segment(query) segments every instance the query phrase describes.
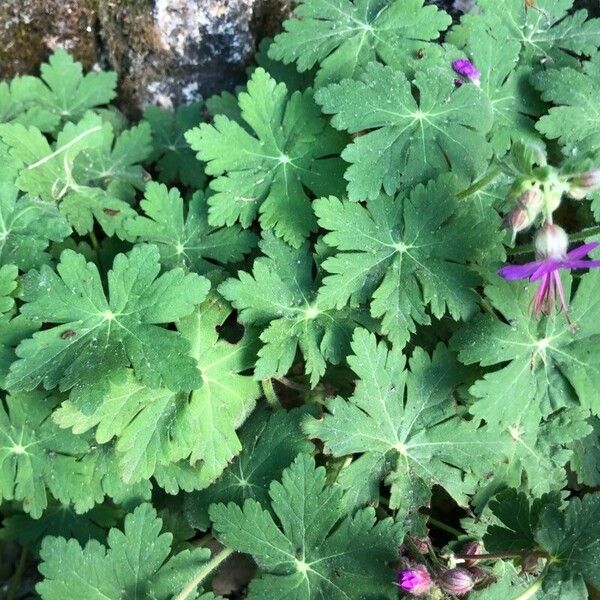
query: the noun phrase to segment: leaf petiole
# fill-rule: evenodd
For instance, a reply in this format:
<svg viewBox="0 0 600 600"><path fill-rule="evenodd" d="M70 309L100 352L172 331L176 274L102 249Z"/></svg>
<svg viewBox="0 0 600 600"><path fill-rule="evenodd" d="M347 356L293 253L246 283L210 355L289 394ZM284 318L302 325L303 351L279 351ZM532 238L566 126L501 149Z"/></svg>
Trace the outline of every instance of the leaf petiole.
<svg viewBox="0 0 600 600"><path fill-rule="evenodd" d="M484 175L470 186L456 195L459 200L465 199L474 194L488 185L502 173L501 169L497 168L491 169Z"/></svg>
<svg viewBox="0 0 600 600"><path fill-rule="evenodd" d="M209 561L203 564L196 574L185 586L182 590L175 598L175 600L185 600L196 591L197 587L203 582L205 578L223 562L235 551L230 548L224 548L220 553L216 555Z"/></svg>

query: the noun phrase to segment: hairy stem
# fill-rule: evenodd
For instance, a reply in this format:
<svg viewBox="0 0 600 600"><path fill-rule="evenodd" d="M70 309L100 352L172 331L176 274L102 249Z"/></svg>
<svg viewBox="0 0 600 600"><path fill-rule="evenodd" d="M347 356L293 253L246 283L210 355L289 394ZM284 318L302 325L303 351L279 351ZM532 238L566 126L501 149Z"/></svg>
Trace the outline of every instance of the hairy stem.
<svg viewBox="0 0 600 600"><path fill-rule="evenodd" d="M522 593L513 600L528 600L534 596L541 588L550 563L548 563L539 577Z"/></svg>
<svg viewBox="0 0 600 600"><path fill-rule="evenodd" d="M309 387L305 385L295 382L286 377L277 377L277 381L283 385L291 389L301 392L309 392L311 391Z"/></svg>
<svg viewBox="0 0 600 600"><path fill-rule="evenodd" d="M185 586L182 590L175 598L175 600L185 600L196 591L197 587L203 582L205 578L233 553L235 550L228 548L224 548L220 553L215 556L209 561L203 564L196 574Z"/></svg>
<svg viewBox="0 0 600 600"><path fill-rule="evenodd" d="M273 385L272 379L268 378L262 380L262 388L266 399L269 404L273 409L277 409L281 408L281 406Z"/></svg>
<svg viewBox="0 0 600 600"><path fill-rule="evenodd" d="M438 529L445 531L456 537L463 535L463 532L453 527L448 525L441 521L433 517L429 517L428 520L429 523Z"/></svg>
<svg viewBox="0 0 600 600"><path fill-rule="evenodd" d="M474 194L488 185L502 173L501 169L497 168L492 168L483 176L479 180L475 182L470 186L457 194L457 198L460 200L464 199Z"/></svg>
<svg viewBox="0 0 600 600"><path fill-rule="evenodd" d="M424 555L420 551L414 543L409 535L405 535L404 542L410 554L419 562L426 565L427 561Z"/></svg>
<svg viewBox="0 0 600 600"><path fill-rule="evenodd" d="M27 551L24 547L21 552L20 558L10 583L10 586L7 593L6 600L14 600L21 582L22 577L25 567L27 555Z"/></svg>

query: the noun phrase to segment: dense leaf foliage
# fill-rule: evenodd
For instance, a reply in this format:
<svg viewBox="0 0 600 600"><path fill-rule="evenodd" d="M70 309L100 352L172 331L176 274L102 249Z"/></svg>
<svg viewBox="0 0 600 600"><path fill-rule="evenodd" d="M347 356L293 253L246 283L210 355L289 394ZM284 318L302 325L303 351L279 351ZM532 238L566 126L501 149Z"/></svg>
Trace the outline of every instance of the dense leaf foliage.
<svg viewBox="0 0 600 600"><path fill-rule="evenodd" d="M58 49L41 68L41 78L26 74L0 84L0 590L10 598L191 600L216 598L377 600L402 596L504 600L531 598L582 600L600 593L600 391L600 225L600 23L568 0L482 0L458 21L424 0L299 0L277 38L262 41L244 87L173 110L148 105L140 122L131 122L114 106L116 74L85 71L67 52Z"/></svg>

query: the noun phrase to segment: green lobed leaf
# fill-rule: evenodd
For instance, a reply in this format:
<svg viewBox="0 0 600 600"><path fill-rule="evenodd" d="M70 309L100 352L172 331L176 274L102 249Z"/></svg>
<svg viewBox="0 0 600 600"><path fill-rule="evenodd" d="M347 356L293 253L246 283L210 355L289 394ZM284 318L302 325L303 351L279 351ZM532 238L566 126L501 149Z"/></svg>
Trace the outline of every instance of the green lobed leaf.
<svg viewBox="0 0 600 600"><path fill-rule="evenodd" d="M328 126L314 102L311 91L288 93L285 84L275 82L262 68L257 68L248 83L248 91L239 94L238 100L243 120L249 125L249 131L224 115L216 114L213 124L202 124L187 133L186 138L201 160L206 162L206 174L216 177L209 186L215 193L209 197L209 223L214 226L231 225L238 221L247 229L258 215L262 229L273 229L275 234L298 248L310 233L317 229L307 190L316 195L335 192L342 166L341 160L335 156L342 149L342 138Z"/></svg>
<svg viewBox="0 0 600 600"><path fill-rule="evenodd" d="M24 394L15 394L4 398L4 402L0 404L0 500L15 500L23 504L23 511L38 519L48 504L48 492L55 498L65 504L73 503L78 513L87 510L87 495L86 482L88 475L86 468L79 460L89 448L86 440L69 432L61 431L50 417L52 410L56 404L56 400L38 391Z"/></svg>
<svg viewBox="0 0 600 600"><path fill-rule="evenodd" d="M242 447L235 432L253 409L260 394L259 386L251 377L239 374L253 364L253 342L248 336L234 345L219 338L216 328L229 316L230 308L214 295L189 316L182 319L177 325L182 337L190 342L190 354L194 359L202 381L200 387L189 394L179 394L164 388L149 388L137 379L131 370L116 372L107 390L98 389L93 385L75 388L53 417L60 426L71 428L77 435L94 428L97 443L105 444L114 439L120 477L128 484L147 480L158 471L157 480L171 490L177 485L189 490L205 487L214 481ZM178 463L189 462L190 469Z"/></svg>
<svg viewBox="0 0 600 600"><path fill-rule="evenodd" d="M564 507L560 500L560 494L555 493L529 503L525 495L517 493L513 490L508 490L498 496L491 506L493 512L503 524L490 527L484 539L486 549L494 551L540 551L548 555L548 563L542 583L544 598L556 599L563 598L584 599L588 597L585 583L599 588L600 579L597 567L600 560L600 533L598 524L600 515L600 493L586 494L583 498L573 497Z"/></svg>
<svg viewBox="0 0 600 600"><path fill-rule="evenodd" d="M162 520L157 518L156 511L148 504L142 504L126 517L123 531L114 528L109 531L107 548L93 539L83 547L74 539L67 540L61 537L47 537L42 544L40 571L44 577L43 581L37 584L36 589L43 600L77 600L84 598L91 600L118 600L124 598L131 600L168 600L173 598L196 573L200 565L209 561L210 551L202 547L173 554L171 549L172 533L161 532Z"/></svg>
<svg viewBox="0 0 600 600"><path fill-rule="evenodd" d="M247 499L255 499L263 508L270 510L268 491L271 482L280 478L284 468L288 467L299 453L313 450L312 444L307 440L300 427L301 421L310 410L307 406L287 412L280 410L270 415L266 410L257 409L240 430L241 452L225 470L218 480L209 487L186 497L185 502L185 512L188 520L195 528L205 530L209 528L208 508L211 504L233 502L241 505Z"/></svg>
<svg viewBox="0 0 600 600"><path fill-rule="evenodd" d="M56 272L44 265L39 271L30 271L24 281L24 305L21 310L23 315L39 322L53 325L21 342L16 352L19 359L12 366L6 385L13 390L33 389L41 383L47 390L57 386L64 390L91 380L103 380L117 368L132 365L137 376L151 388L163 384L173 390L190 390L201 384L194 359L188 355L189 344L181 335L159 326L175 321L189 314L205 297L209 288L209 281L195 274L185 274L182 269L174 269L159 276L159 253L156 246L136 246L130 253L117 255L108 276L108 298L104 291L97 267L72 250L64 250Z"/></svg>
<svg viewBox="0 0 600 600"><path fill-rule="evenodd" d="M571 468L577 475L578 483L591 487L596 487L600 486L600 420L596 417L589 418L589 424L592 430L584 437L574 441L571 447L573 454L570 464Z"/></svg>
<svg viewBox="0 0 600 600"><path fill-rule="evenodd" d="M107 104L116 97L117 73L110 71L91 72L83 75L82 65L74 60L64 49L58 49L50 57L47 63L41 65L41 78L47 87L37 100L44 109L64 120L77 121L90 109Z"/></svg>
<svg viewBox="0 0 600 600"><path fill-rule="evenodd" d="M102 542L106 541L107 530L116 524L120 511L110 506L100 505L83 514L79 514L71 507L66 505L53 503L45 509L40 519L34 519L25 514L14 514L4 519L0 531L0 540L16 542L37 554L43 538L47 536L74 537L81 545L92 539Z"/></svg>
<svg viewBox="0 0 600 600"><path fill-rule="evenodd" d="M40 131L32 127L28 129L19 124L0 125L0 138L10 147L10 155L17 161L18 169L16 184L19 189L48 202L59 204L59 208L76 231L80 234L91 232L95 218L109 236L116 234L123 238L122 224L126 217L136 214L127 202L133 198L135 189L142 189L144 185L143 171L138 163L144 160L150 152L150 128L146 122L126 130L116 137L110 124L102 121L100 116L87 112L78 124L67 123L58 135L56 143L53 147Z"/></svg>
<svg viewBox="0 0 600 600"><path fill-rule="evenodd" d="M377 522L373 508L362 509L351 517L341 508L342 492L338 486L325 486L326 475L324 467L315 468L314 459L302 453L289 468L283 471L281 483L273 482L270 489L271 503L276 518L253 499L246 500L242 508L232 503L211 505L210 516L218 536L227 546L252 555L261 570L261 576L251 581L248 598L266 600L285 597L299 600L324 597L334 600L355 597L370 599L396 598L397 592L393 580L393 573L386 564L397 556L397 548L403 536L402 528L390 518Z"/></svg>
<svg viewBox="0 0 600 600"><path fill-rule="evenodd" d="M151 182L146 186L144 198L140 204L146 216L137 215L125 222L125 229L128 235L139 242L149 242L157 245L161 255L161 263L166 268L182 267L197 273L206 273L214 269L216 264L225 264L241 261L244 257L257 243L257 238L254 233L242 229L238 224L227 227L212 227L208 221L208 206L202 191L196 192L187 206L187 211L184 215L184 202L177 188L168 189L165 185Z"/></svg>
<svg viewBox="0 0 600 600"><path fill-rule="evenodd" d="M417 71L412 82L401 72L377 63L369 63L358 80L347 79L318 90L315 97L325 113L334 115L331 122L334 127L358 135L342 153L342 157L351 164L345 173L350 200L377 199L382 188L388 194L393 194L403 186L412 186L449 171L466 180L471 180L485 169L492 150L485 137L492 125L492 110L489 100L477 86L470 84L456 87L451 66L442 64Z"/></svg>
<svg viewBox="0 0 600 600"><path fill-rule="evenodd" d="M285 31L277 36L269 51L270 56L287 64L296 61L299 72L304 72L319 64L316 80L317 87L349 78L357 78L367 63L379 58L385 63L408 70L416 63L417 54L435 54L438 46L433 44L452 21L449 15L433 6L424 6L422 0L302 0L294 10L293 18L284 22Z"/></svg>
<svg viewBox="0 0 600 600"><path fill-rule="evenodd" d="M62 121L79 121L86 111L108 104L116 95L117 74L113 72L91 72L83 75L82 65L74 60L69 53L62 49L58 49L50 56L48 62L41 65L41 78L29 76L16 77L9 83L0 83L0 123L19 123L27 127L34 126L45 132L54 132Z"/></svg>
<svg viewBox="0 0 600 600"><path fill-rule="evenodd" d="M600 19L587 19L588 14L587 10L570 11L575 0L536 0L530 3L522 0L504 0L501 4L495 0L479 0L477 14L468 14L462 17L460 26L454 28L447 38L449 42L460 46L482 28L492 34L498 44L515 41L520 44L520 64L537 68L545 64L555 65L576 64L575 56L591 56L600 46Z"/></svg>
<svg viewBox="0 0 600 600"><path fill-rule="evenodd" d="M24 195L19 197L18 191L13 185L0 185L0 223L2 224L0 234L0 265L7 265L14 264L24 272L50 262L50 256L47 251L50 242L61 242L71 233L71 229L65 219L59 212L54 204Z"/></svg>
<svg viewBox="0 0 600 600"><path fill-rule="evenodd" d="M371 316L382 319L382 330L399 348L405 345L418 324L430 324L431 320L426 308L438 319L448 312L455 319L467 319L476 308L478 298L473 289L480 279L469 267L471 260L502 260L502 247L496 231L495 213L488 208L482 215L455 198L460 185L454 177L444 176L423 186L417 186L407 198L401 195L394 199L382 195L364 205L334 198L319 198L314 205L319 225L330 232L323 237L326 243L337 250L322 263L326 273L319 296L323 305L340 307L370 302Z"/></svg>
<svg viewBox="0 0 600 600"><path fill-rule="evenodd" d="M158 175L158 180L166 184L172 184L177 181L194 188L203 188L205 183L205 177L202 169L198 164L193 151L185 139L185 132L198 125L203 119L202 104L198 103L179 105L173 112L156 106L147 106L144 111L144 120L150 124L152 132L153 151L148 160L155 165Z"/></svg>
<svg viewBox="0 0 600 600"><path fill-rule="evenodd" d="M536 118L544 111L538 96L528 81L532 71L530 67L518 65L521 46L517 40L505 40L501 43L482 27L469 35L462 50L481 73L480 84L481 91L489 98L493 116L493 124L490 133L490 142L496 156L503 156L515 142L536 141L538 137L534 127Z"/></svg>
<svg viewBox="0 0 600 600"><path fill-rule="evenodd" d="M18 284L17 278L18 274L18 270L15 265L5 264L0 267L0 315L1 315L11 310L14 306L14 293Z"/></svg>
<svg viewBox="0 0 600 600"><path fill-rule="evenodd" d="M316 385L325 371L327 363L338 364L345 358L352 332L357 325L370 322L369 318L361 309L349 308L338 309L323 307L318 295L319 281L314 279L312 272L314 262L307 243L296 250L266 231L259 247L265 255L254 260L252 275L243 271L238 271L238 279L230 278L219 286L219 291L239 312L239 321L245 325L252 325L261 329L260 339L264 344L259 351L254 373L257 379L285 375L292 366L299 348L305 360L305 372L309 375L312 386Z"/></svg>
<svg viewBox="0 0 600 600"><path fill-rule="evenodd" d="M534 79L535 86L541 91L544 100L553 104L548 113L540 118L536 125L537 129L549 139L557 139L562 147L564 153L570 156L587 153L597 153L600 142L600 112L597 101L600 90L600 54L596 54L591 61L585 62L582 70L569 67L558 69L548 69L538 74Z"/></svg>
<svg viewBox="0 0 600 600"><path fill-rule="evenodd" d="M374 335L363 329L357 329L351 346L355 354L347 359L358 379L354 393L348 400L339 397L329 400L326 405L327 411L321 419L308 419L304 427L308 434L323 441L326 452L338 456L356 455L352 464L342 471L338 481L364 503L378 501L380 480L391 486L390 508L398 509L401 516L417 510L430 501L432 485L440 485L461 506L467 506L470 494L474 493L480 480L498 458L506 443L492 432L460 417L451 395L455 387L462 381L463 373L454 358L442 344L437 347L431 357L420 348L415 349L409 364L410 371L405 368L406 360L397 346L389 350L385 343L377 343Z"/></svg>
<svg viewBox="0 0 600 600"><path fill-rule="evenodd" d="M499 276L486 289L487 296L502 318L488 314L477 316L454 336L453 345L459 352L459 358L464 364L480 363L483 367L501 365L496 369L490 371L471 388L471 393L478 400L469 408L472 414L500 427L518 426L518 419L528 413L544 417L560 407L578 404L598 415L600 408L595 382L600 374L600 365L595 347L599 339L598 321L594 316L600 299L597 292L600 281L600 272L592 272L582 277L569 309L571 324L561 314L536 321L529 311L533 289L531 284L502 280ZM565 275L563 283L569 282Z"/></svg>

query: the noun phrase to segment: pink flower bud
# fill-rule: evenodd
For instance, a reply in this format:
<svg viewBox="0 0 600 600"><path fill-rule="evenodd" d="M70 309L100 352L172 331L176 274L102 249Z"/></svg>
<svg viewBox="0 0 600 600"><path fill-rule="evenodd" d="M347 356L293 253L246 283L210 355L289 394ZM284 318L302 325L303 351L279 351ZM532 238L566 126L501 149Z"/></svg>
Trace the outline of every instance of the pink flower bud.
<svg viewBox="0 0 600 600"><path fill-rule="evenodd" d="M481 542L477 541L471 541L465 545L461 553L461 554L466 555L477 555L483 553L483 546ZM464 565L468 567L475 565L479 561L476 559L465 559Z"/></svg>
<svg viewBox="0 0 600 600"><path fill-rule="evenodd" d="M446 570L439 579L439 584L443 591L451 595L463 595L472 590L475 584L472 576L468 570L464 568L458 567L457 568Z"/></svg>
<svg viewBox="0 0 600 600"><path fill-rule="evenodd" d="M397 579L398 586L405 592L417 596L426 594L430 590L432 583L430 575L426 567L419 564L409 569L400 571L398 572Z"/></svg>
<svg viewBox="0 0 600 600"><path fill-rule="evenodd" d="M523 191L518 200L515 208L505 216L503 223L506 228L512 229L514 233L521 231L529 227L538 215L542 207L543 199L539 188L535 187L530 187Z"/></svg>
<svg viewBox="0 0 600 600"><path fill-rule="evenodd" d="M582 199L590 193L595 191L600 188L600 169L594 169L575 176L571 179L569 192L572 197L576 199Z"/></svg>
<svg viewBox="0 0 600 600"><path fill-rule="evenodd" d="M549 258L553 260L564 260L566 256L568 247L568 237L565 231L557 225L546 223L535 235L534 241L536 256L542 259Z"/></svg>

